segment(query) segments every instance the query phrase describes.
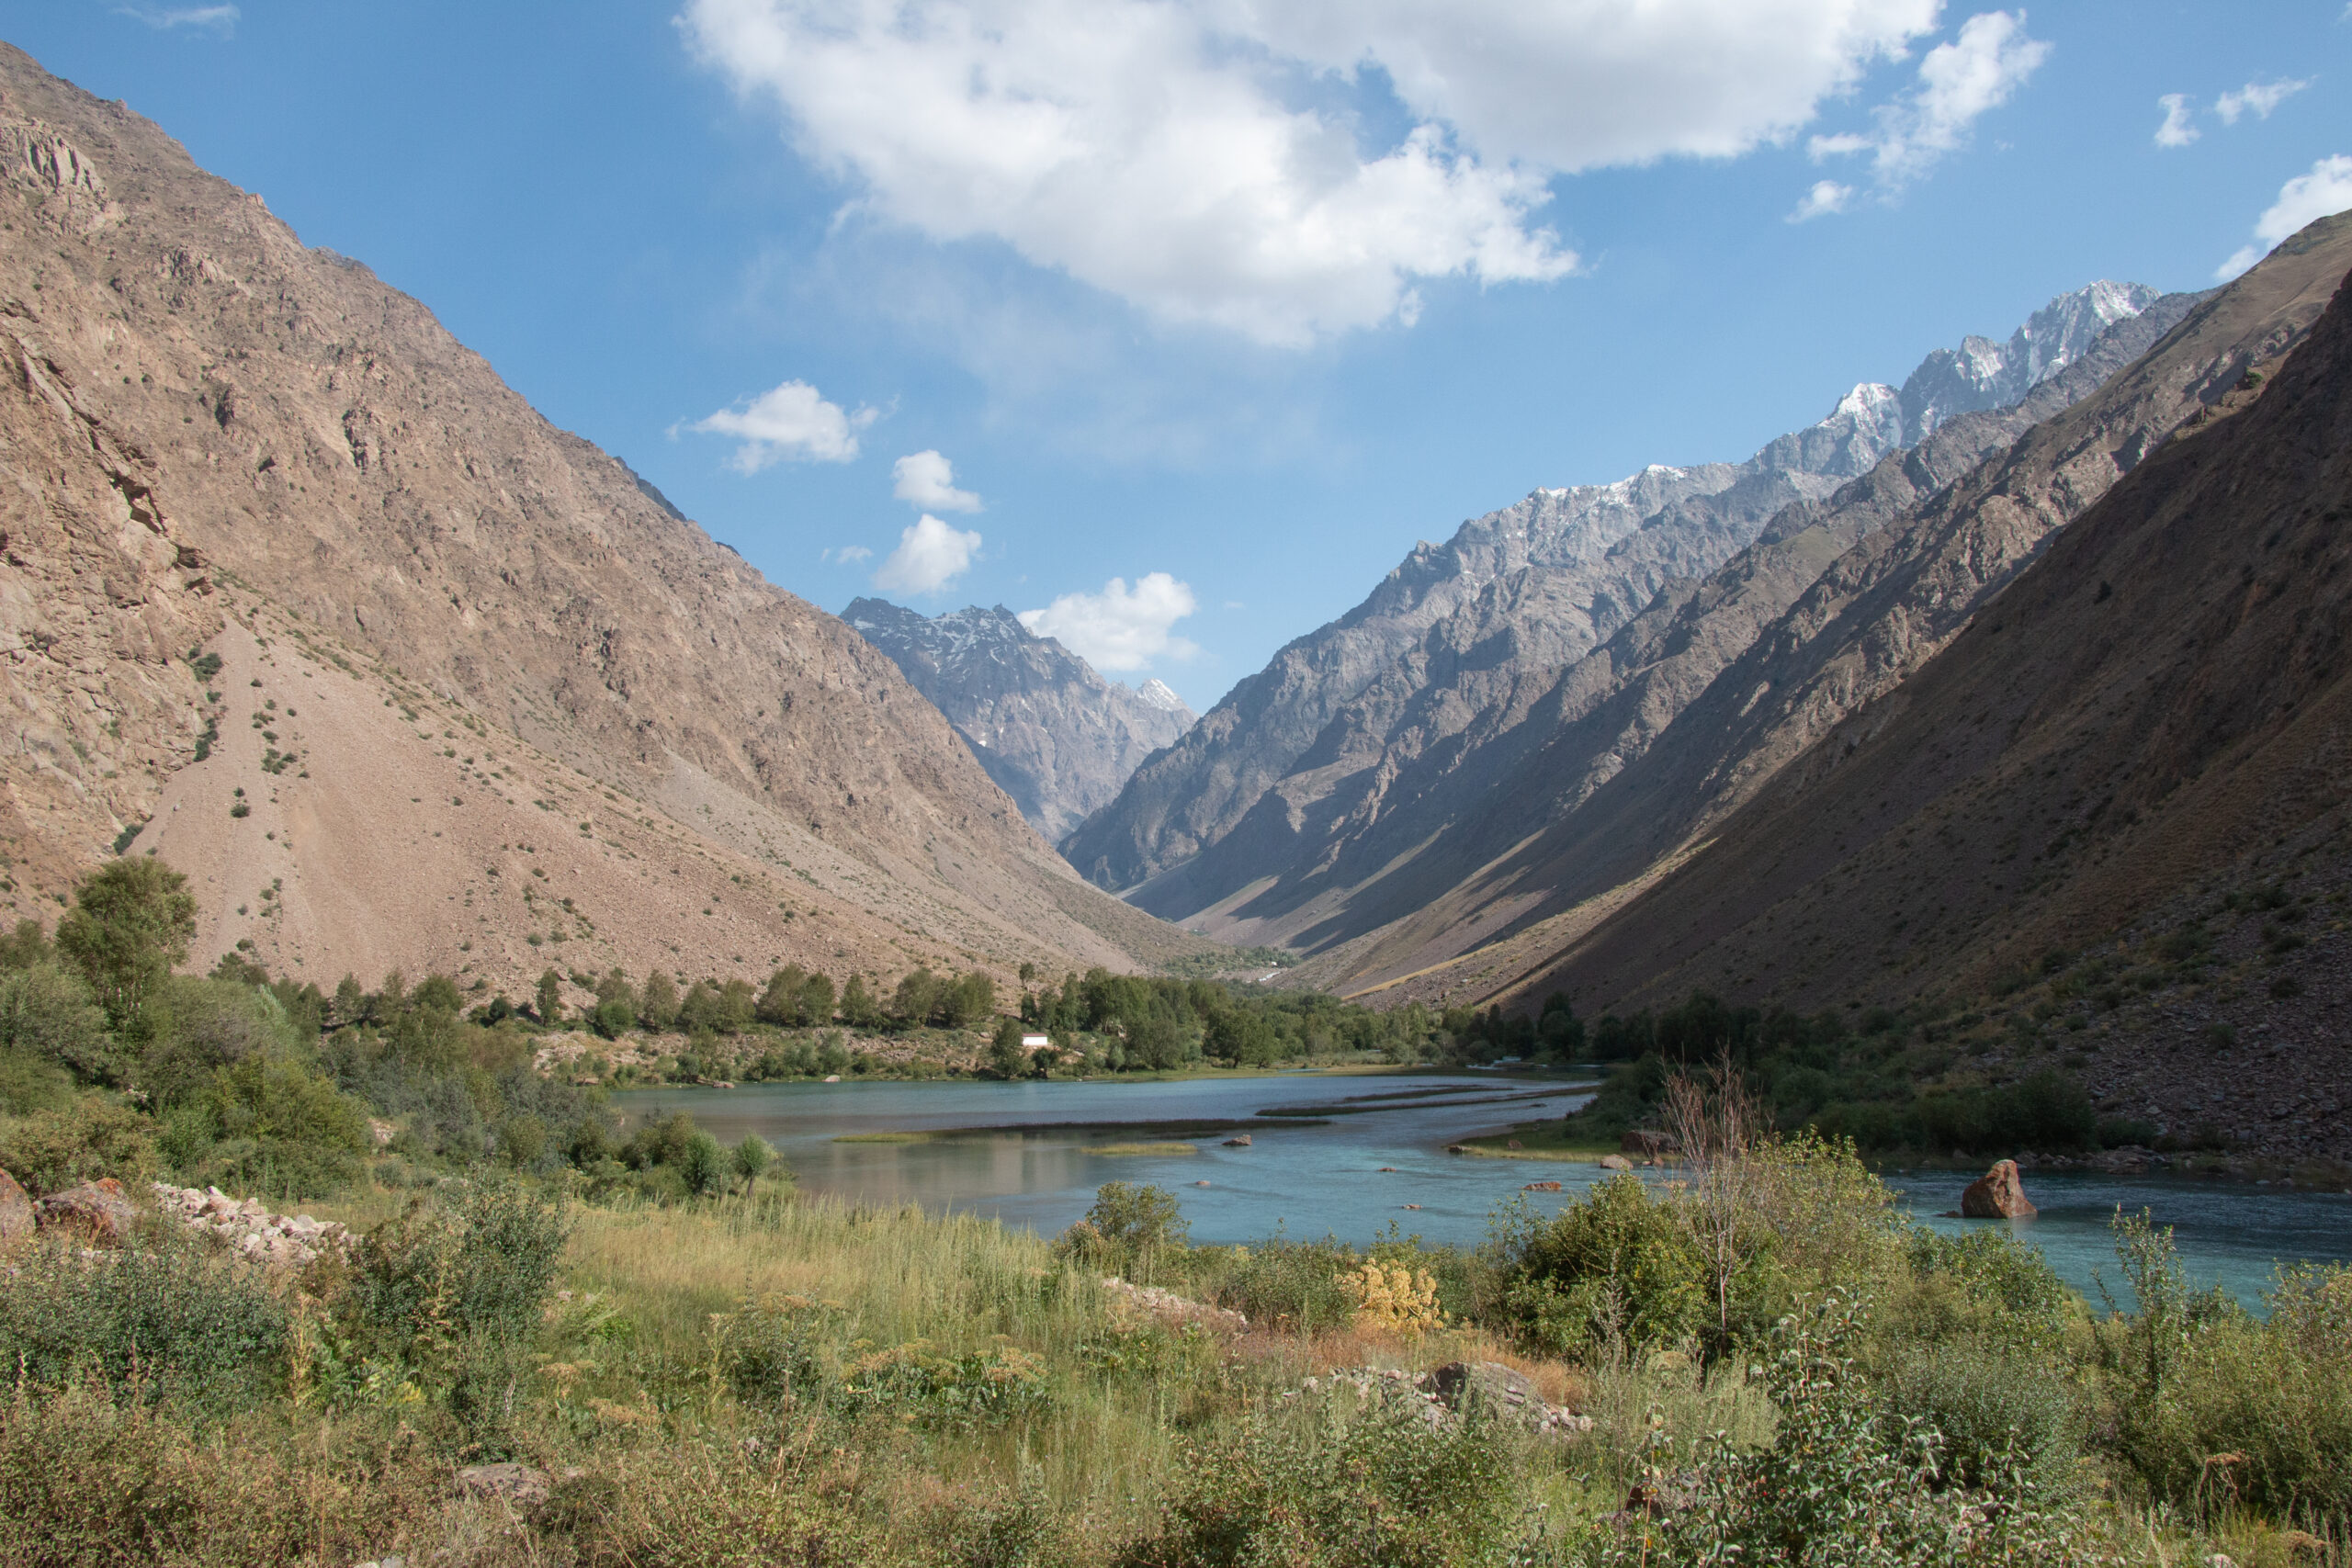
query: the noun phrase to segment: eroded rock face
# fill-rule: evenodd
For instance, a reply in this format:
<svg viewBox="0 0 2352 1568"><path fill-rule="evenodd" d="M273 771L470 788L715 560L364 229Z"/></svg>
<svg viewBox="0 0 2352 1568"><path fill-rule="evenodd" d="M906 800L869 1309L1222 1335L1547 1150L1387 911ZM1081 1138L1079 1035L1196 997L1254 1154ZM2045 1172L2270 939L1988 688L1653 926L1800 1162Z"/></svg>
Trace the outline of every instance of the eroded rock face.
<svg viewBox="0 0 2352 1568"><path fill-rule="evenodd" d="M0 1250L13 1247L31 1238L36 1230L36 1221L32 1203L20 1185L5 1171L0 1171Z"/></svg>
<svg viewBox="0 0 2352 1568"><path fill-rule="evenodd" d="M2004 1158L1963 1191L1961 1212L1964 1218L2013 1219L2032 1217L2039 1210L2025 1195L2016 1161Z"/></svg>
<svg viewBox="0 0 2352 1568"><path fill-rule="evenodd" d="M33 1207L40 1230L60 1232L96 1246L119 1247L129 1240L139 1222L140 1213L115 1178L103 1178L44 1197Z"/></svg>

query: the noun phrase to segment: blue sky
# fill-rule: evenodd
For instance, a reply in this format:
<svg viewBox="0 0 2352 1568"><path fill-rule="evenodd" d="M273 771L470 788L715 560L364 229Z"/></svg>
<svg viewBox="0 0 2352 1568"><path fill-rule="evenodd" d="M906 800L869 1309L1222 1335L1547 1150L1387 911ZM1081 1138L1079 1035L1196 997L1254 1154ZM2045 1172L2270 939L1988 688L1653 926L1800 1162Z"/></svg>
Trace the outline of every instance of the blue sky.
<svg viewBox="0 0 2352 1568"><path fill-rule="evenodd" d="M307 242L352 254L423 301L552 420L615 451L780 584L831 610L876 590L930 613L974 601L1035 611L1118 677L1160 676L1203 710L1284 641L1353 605L1413 545L1543 486L1610 479L1647 463L1732 458L1823 414L1855 380L1899 380L1926 351L1975 331L2000 337L2049 297L2101 276L2192 289L2282 221L2352 202L2352 13L2332 1L1951 6L1926 0L573 0L567 4L238 0L237 5L0 0L0 34L54 71L159 121L207 167L264 197Z"/></svg>

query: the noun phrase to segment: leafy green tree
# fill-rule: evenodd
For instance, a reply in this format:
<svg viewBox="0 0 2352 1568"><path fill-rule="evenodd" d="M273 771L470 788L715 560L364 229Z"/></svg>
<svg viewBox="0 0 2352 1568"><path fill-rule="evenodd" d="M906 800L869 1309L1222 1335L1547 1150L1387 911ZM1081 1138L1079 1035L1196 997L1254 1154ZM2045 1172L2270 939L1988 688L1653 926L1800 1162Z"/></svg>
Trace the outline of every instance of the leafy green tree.
<svg viewBox="0 0 2352 1568"><path fill-rule="evenodd" d="M334 996L330 1016L336 1026L351 1025L360 1021L366 1012L366 996L363 988L353 974L347 972L337 986Z"/></svg>
<svg viewBox="0 0 2352 1568"><path fill-rule="evenodd" d="M695 1131L687 1140L677 1159L678 1168L690 1192L698 1195L711 1194L719 1190L731 1166L730 1158L715 1137L707 1132Z"/></svg>
<svg viewBox="0 0 2352 1568"><path fill-rule="evenodd" d="M617 1004L627 1009L630 1021L634 1022L639 999L623 970L615 965L600 979L594 988L599 1010L609 1005Z"/></svg>
<svg viewBox="0 0 2352 1568"><path fill-rule="evenodd" d="M901 979L895 990L889 1011L892 1021L903 1028L920 1027L931 1021L941 989L939 979L927 966L919 966Z"/></svg>
<svg viewBox="0 0 2352 1568"><path fill-rule="evenodd" d="M822 1026L832 1022L835 1007L835 989L831 978L820 973L811 973L802 986L799 1021L805 1025Z"/></svg>
<svg viewBox="0 0 2352 1568"><path fill-rule="evenodd" d="M664 1032L675 1027L678 1021L681 1003L674 983L667 973L657 969L650 973L642 989L639 1015L643 1027L653 1032Z"/></svg>
<svg viewBox="0 0 2352 1568"><path fill-rule="evenodd" d="M882 1010L866 987L863 976L852 975L844 987L840 1004L840 1013L843 1021L854 1028L869 1030L877 1027L884 1020Z"/></svg>
<svg viewBox="0 0 2352 1568"><path fill-rule="evenodd" d="M433 974L418 986L409 998L410 1006L416 1008L427 1008L453 1014L462 1010L462 996L453 977Z"/></svg>
<svg viewBox="0 0 2352 1568"><path fill-rule="evenodd" d="M368 999L367 1021L380 1026L398 1017L408 1007L408 996L404 974L396 967L387 973L378 992Z"/></svg>
<svg viewBox="0 0 2352 1568"><path fill-rule="evenodd" d="M775 1158L775 1150L756 1134L749 1134L730 1151L734 1172L743 1179L745 1196L751 1194L759 1177L763 1174Z"/></svg>
<svg viewBox="0 0 2352 1568"><path fill-rule="evenodd" d="M637 1022L637 1013L630 1004L617 1000L600 1001L594 1010L591 1021L594 1032L606 1040L616 1039Z"/></svg>
<svg viewBox="0 0 2352 1568"><path fill-rule="evenodd" d="M807 1021L802 1011L808 975L798 964L789 964L775 970L756 1003L755 1015L759 1021L780 1027L793 1027Z"/></svg>
<svg viewBox="0 0 2352 1568"><path fill-rule="evenodd" d="M535 1010L541 1023L550 1025L560 1022L562 1016L562 977L554 968L550 967L544 971L537 983L536 996Z"/></svg>
<svg viewBox="0 0 2352 1568"><path fill-rule="evenodd" d="M1022 1041L1023 1030L1019 1020L1007 1017L999 1019L989 1049L989 1065L998 1076L1009 1079L1018 1076L1027 1062Z"/></svg>
<svg viewBox="0 0 2352 1568"><path fill-rule="evenodd" d="M941 1023L946 1027L960 1028L986 1018L995 1010L994 982L985 972L968 971L953 982L941 987L935 1010Z"/></svg>
<svg viewBox="0 0 2352 1568"><path fill-rule="evenodd" d="M739 978L727 980L719 988L717 1029L731 1035L739 1035L750 1027L755 1017L755 997L750 984Z"/></svg>
<svg viewBox="0 0 2352 1568"><path fill-rule="evenodd" d="M85 879L76 890L74 906L59 922L56 943L61 953L81 972L117 1032L138 1032L147 1000L187 956L195 932L195 897L186 890L186 877L156 859L143 856L114 861Z"/></svg>
<svg viewBox="0 0 2352 1568"><path fill-rule="evenodd" d="M22 968L54 956L54 950L38 920L24 918L18 921L13 932L0 936L0 967Z"/></svg>
<svg viewBox="0 0 2352 1568"><path fill-rule="evenodd" d="M692 1034L715 1034L724 1022L723 998L719 988L706 979L697 979L689 988L681 1005L678 1021Z"/></svg>
<svg viewBox="0 0 2352 1568"><path fill-rule="evenodd" d="M0 970L0 1051L17 1052L64 1066L77 1077L117 1086L127 1077L133 1058L119 1049L107 1031L105 1015L95 1006L80 976L45 959L22 968Z"/></svg>

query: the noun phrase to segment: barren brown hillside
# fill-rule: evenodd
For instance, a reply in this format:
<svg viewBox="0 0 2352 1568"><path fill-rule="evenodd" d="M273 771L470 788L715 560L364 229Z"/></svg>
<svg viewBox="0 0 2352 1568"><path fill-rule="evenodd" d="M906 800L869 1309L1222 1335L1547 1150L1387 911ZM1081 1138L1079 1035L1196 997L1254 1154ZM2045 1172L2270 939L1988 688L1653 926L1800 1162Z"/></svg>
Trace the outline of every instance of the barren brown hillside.
<svg viewBox="0 0 2352 1568"><path fill-rule="evenodd" d="M0 769L8 899L36 910L157 810L175 819L139 842L201 871L209 935L231 941L259 886L282 882L267 940L329 984L344 967L455 968L496 945L505 968L545 962L523 939L548 912L486 898L487 865L526 840L615 840L578 867L606 956L636 970L701 946L718 956L854 954L862 967L939 961L1133 965L1195 942L1078 882L890 663L839 622L766 582L591 444L549 426L418 305L345 258L306 248L254 197L203 173L155 126L49 76L21 52L0 47L0 345L13 386L0 389L0 653L12 740ZM301 765L266 778L279 828L263 813L196 829L260 776L221 783L264 699L303 710L277 730ZM223 650L223 761L189 769L208 707L184 656L199 644ZM674 898L698 866L705 881L761 877L763 895L705 918L701 894ZM733 934L715 944L679 935L724 918Z"/></svg>

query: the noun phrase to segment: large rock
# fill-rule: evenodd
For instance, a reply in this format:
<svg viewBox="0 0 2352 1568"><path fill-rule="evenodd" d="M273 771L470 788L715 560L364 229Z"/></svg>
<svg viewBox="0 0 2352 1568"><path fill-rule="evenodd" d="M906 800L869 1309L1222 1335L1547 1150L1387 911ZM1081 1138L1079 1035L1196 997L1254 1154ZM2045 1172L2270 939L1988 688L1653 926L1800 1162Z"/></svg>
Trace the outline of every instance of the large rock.
<svg viewBox="0 0 2352 1568"><path fill-rule="evenodd" d="M2039 1212L2024 1192L2016 1161L2004 1158L1963 1191L1961 1209L1963 1218L2014 1219L2032 1217Z"/></svg>
<svg viewBox="0 0 2352 1568"><path fill-rule="evenodd" d="M5 1171L0 1171L0 1249L10 1247L30 1239L35 1232L36 1222L33 1205L19 1184Z"/></svg>
<svg viewBox="0 0 2352 1568"><path fill-rule="evenodd" d="M34 1207L39 1228L75 1235L95 1245L119 1246L127 1241L139 1223L140 1213L115 1179L104 1178L44 1197Z"/></svg>
<svg viewBox="0 0 2352 1568"><path fill-rule="evenodd" d="M1459 1410L1476 1399L1504 1414L1541 1419L1549 1409L1532 1381L1515 1370L1500 1363L1455 1361L1439 1367L1424 1376L1417 1385L1452 1409Z"/></svg>

